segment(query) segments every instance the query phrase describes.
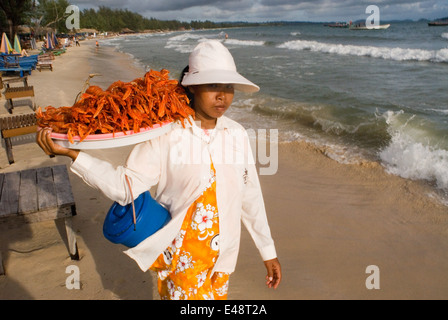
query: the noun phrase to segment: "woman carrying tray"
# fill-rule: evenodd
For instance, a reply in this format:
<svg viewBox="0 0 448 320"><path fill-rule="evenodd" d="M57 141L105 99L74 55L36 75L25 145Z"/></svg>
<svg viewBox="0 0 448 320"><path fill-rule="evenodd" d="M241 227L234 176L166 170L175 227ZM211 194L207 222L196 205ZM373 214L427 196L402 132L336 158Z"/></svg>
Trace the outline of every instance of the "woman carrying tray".
<svg viewBox="0 0 448 320"><path fill-rule="evenodd" d="M65 148L53 143L49 129L41 130L37 136L37 142L48 155L64 155L74 159L70 169L88 184L100 190L109 198L123 205L132 202L131 193L126 181L127 175L134 198L157 184L155 199L171 213L172 219L166 226L134 247L124 252L136 261L143 271L150 269L158 273L158 288L162 299L227 299L229 276L235 269L239 247L242 220L251 235L267 268L266 285L270 288L277 288L281 279L281 269L267 220L262 194L247 134L242 126L223 115L232 103L235 89L245 92L256 92L260 88L237 73L233 58L228 50L218 41L207 41L199 44L190 55L188 72L184 72L181 84L191 93L196 123L185 121L185 127L176 123L171 131L161 136L136 145L128 157L126 165L115 168L109 163L91 156L84 152Z"/></svg>

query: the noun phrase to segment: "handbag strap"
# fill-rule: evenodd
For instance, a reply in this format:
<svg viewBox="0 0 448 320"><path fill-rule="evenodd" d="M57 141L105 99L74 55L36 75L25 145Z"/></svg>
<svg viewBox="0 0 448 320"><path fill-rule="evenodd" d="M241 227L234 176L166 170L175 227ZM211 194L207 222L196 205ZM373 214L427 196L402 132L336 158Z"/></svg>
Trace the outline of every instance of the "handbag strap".
<svg viewBox="0 0 448 320"><path fill-rule="evenodd" d="M127 175L125 175L125 178L128 185L131 196L132 205L133 213L133 217L134 231L136 231L136 215L135 210L134 199L132 191L129 180Z"/></svg>

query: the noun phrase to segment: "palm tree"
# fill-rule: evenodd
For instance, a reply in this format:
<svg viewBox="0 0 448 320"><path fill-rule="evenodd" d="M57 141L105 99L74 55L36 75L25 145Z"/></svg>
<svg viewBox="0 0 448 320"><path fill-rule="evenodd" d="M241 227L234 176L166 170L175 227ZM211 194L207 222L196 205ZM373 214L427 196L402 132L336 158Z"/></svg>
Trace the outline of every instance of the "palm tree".
<svg viewBox="0 0 448 320"><path fill-rule="evenodd" d="M0 3L0 8L4 13L6 17L7 22L9 26L9 37L12 38L17 31L18 26L22 23L25 16L25 13L29 11L31 7L31 0L2 0Z"/></svg>

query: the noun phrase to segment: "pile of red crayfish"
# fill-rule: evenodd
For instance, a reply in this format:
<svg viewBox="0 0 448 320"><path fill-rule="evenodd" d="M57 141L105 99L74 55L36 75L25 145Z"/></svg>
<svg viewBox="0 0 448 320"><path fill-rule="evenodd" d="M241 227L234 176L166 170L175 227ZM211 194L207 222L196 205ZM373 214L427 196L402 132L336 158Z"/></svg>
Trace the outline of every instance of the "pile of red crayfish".
<svg viewBox="0 0 448 320"><path fill-rule="evenodd" d="M180 120L184 126L184 120L194 115L194 110L189 107L189 100L183 88L179 85L177 80L169 80L169 70L163 69L159 71L150 70L142 77L129 82L116 81L105 90L97 86L90 86L77 102L73 106L55 108L51 106L46 107L44 112L40 107L36 110L37 122L40 127L50 127L53 132L67 134L68 140L73 144L75 136L79 136L81 141L90 134L98 134L124 132L131 130L136 134L142 128L152 127L156 124Z"/></svg>

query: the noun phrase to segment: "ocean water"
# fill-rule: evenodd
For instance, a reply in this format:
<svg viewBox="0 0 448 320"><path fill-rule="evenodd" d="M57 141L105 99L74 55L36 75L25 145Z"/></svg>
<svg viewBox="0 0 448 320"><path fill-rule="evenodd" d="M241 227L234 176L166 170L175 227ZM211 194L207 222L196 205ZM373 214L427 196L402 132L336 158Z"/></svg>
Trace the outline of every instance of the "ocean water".
<svg viewBox="0 0 448 320"><path fill-rule="evenodd" d="M448 27L428 27L426 23L414 22L393 23L388 30L355 31L347 29L331 28L318 24L306 24L282 26L271 26L134 35L101 41L101 45L112 46L131 55L142 69L169 69L173 78L178 78L181 70L187 65L189 54L198 43L206 39L220 39L233 55L239 72L261 87L261 92L251 95L237 94L228 115L242 123L246 128L278 129L280 141L305 140L322 148L329 157L344 163L357 163L366 159L380 162L389 172L407 178L427 181L447 195L448 191ZM224 33L230 36L224 41Z"/></svg>

